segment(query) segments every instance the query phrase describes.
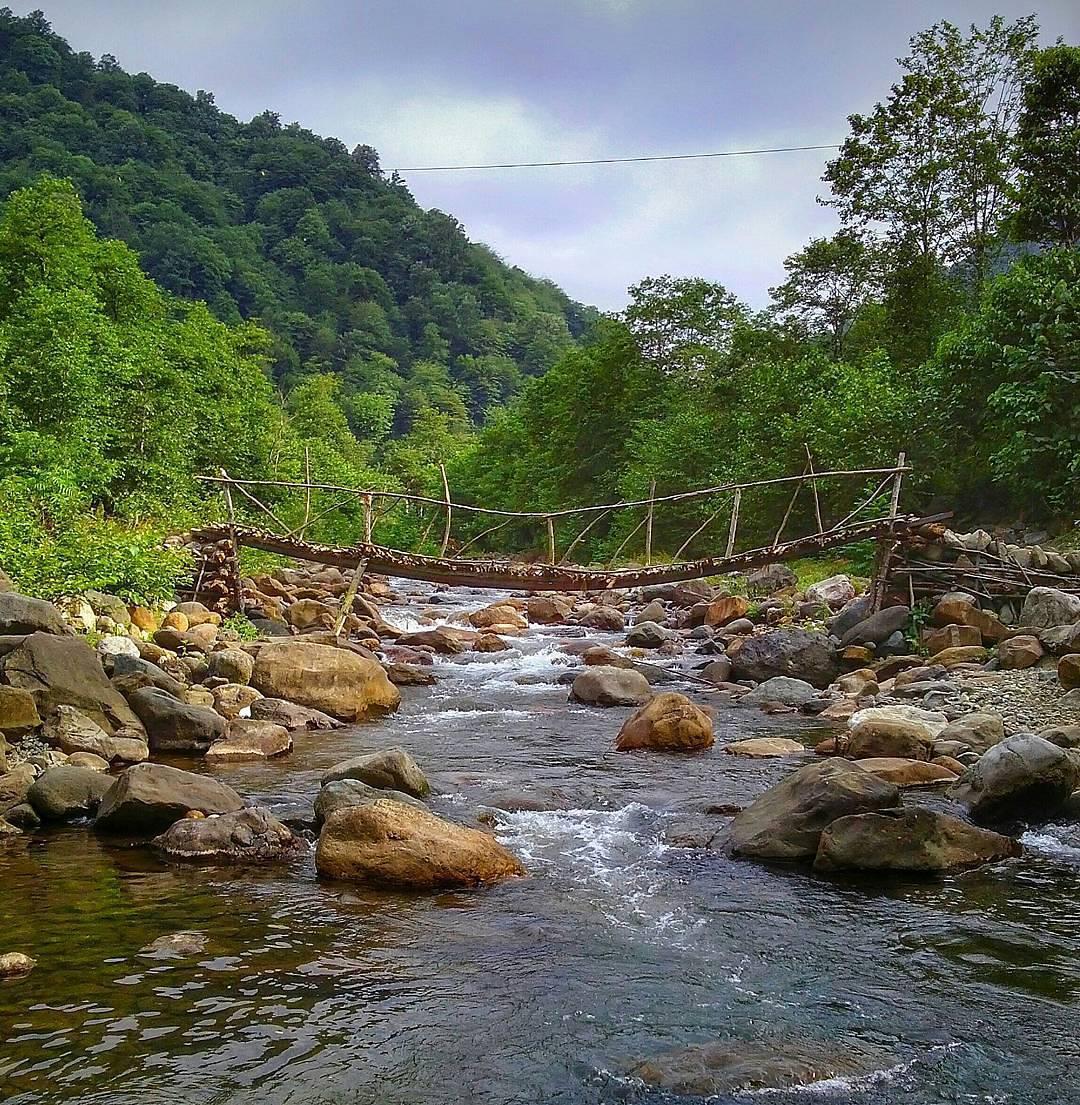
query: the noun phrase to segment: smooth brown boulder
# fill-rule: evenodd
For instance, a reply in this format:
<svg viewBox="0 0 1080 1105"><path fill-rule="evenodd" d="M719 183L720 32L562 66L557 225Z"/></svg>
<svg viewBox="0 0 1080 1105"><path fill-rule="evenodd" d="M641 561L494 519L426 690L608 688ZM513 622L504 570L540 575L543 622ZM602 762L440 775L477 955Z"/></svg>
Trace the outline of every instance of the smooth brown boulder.
<svg viewBox="0 0 1080 1105"><path fill-rule="evenodd" d="M429 812L392 800L379 800L367 804L340 809L329 816L320 835L314 861L320 876L402 889L425 890L447 887L473 887L527 874L524 867L514 855L486 833L444 820Z"/></svg>
<svg viewBox="0 0 1080 1105"><path fill-rule="evenodd" d="M976 827L957 818L929 810L912 807L843 817L833 821L822 833L814 864L815 871L857 870L907 872L921 874L938 874L969 868L1020 854L1022 850L1018 842L1008 837Z"/></svg>
<svg viewBox="0 0 1080 1105"><path fill-rule="evenodd" d="M102 800L95 822L95 828L108 831L135 834L160 832L193 810L206 815L232 812L243 808L244 802L234 790L212 778L160 764L144 763L127 769L113 784Z"/></svg>
<svg viewBox="0 0 1080 1105"><path fill-rule="evenodd" d="M400 702L400 694L389 680L380 664L344 649L307 642L299 638L270 640L259 649L250 684L268 698L281 698L347 720L354 720L370 713L396 709Z"/></svg>
<svg viewBox="0 0 1080 1105"><path fill-rule="evenodd" d="M427 647L440 654L452 655L462 653L475 638L475 633L456 630L446 626L440 626L435 628L407 633L398 638L397 644L414 647Z"/></svg>
<svg viewBox="0 0 1080 1105"><path fill-rule="evenodd" d="M928 662L932 665L939 665L947 669L954 667L960 664L985 662L989 655L987 649L982 646L959 646L947 648L932 656Z"/></svg>
<svg viewBox="0 0 1080 1105"><path fill-rule="evenodd" d="M1019 634L999 642L998 648L998 658L1001 668L1005 670L1022 670L1033 666L1044 656L1044 650L1039 638L1033 635Z"/></svg>
<svg viewBox="0 0 1080 1105"><path fill-rule="evenodd" d="M230 762L265 759L283 755L291 751L293 744L289 730L282 726L271 722L237 718L230 723L228 737L215 742L206 752L206 760L212 762Z"/></svg>
<svg viewBox="0 0 1080 1105"><path fill-rule="evenodd" d="M335 765L322 775L321 785L346 779L355 779L374 787L400 791L418 798L426 797L431 791L430 785L425 775L411 755L399 746L352 757Z"/></svg>
<svg viewBox="0 0 1080 1105"><path fill-rule="evenodd" d="M532 595L527 602L527 611L529 622L536 624L562 624L568 620L572 611L572 604L567 600L557 595Z"/></svg>
<svg viewBox="0 0 1080 1105"><path fill-rule="evenodd" d="M1059 681L1064 688L1069 690L1080 686L1080 654L1069 654L1061 658L1058 664L1057 671Z"/></svg>
<svg viewBox="0 0 1080 1105"><path fill-rule="evenodd" d="M886 781L902 788L955 782L958 774L944 766L918 759L908 759L896 757L877 757L858 760L859 767Z"/></svg>
<svg viewBox="0 0 1080 1105"><path fill-rule="evenodd" d="M968 646L982 646L982 635L977 626L951 624L946 626L925 631L923 640L929 654L934 655L943 651L948 648Z"/></svg>
<svg viewBox="0 0 1080 1105"><path fill-rule="evenodd" d="M746 597L734 595L721 595L709 603L704 615L704 624L711 626L723 626L736 619L745 617L750 609L750 602Z"/></svg>
<svg viewBox="0 0 1080 1105"><path fill-rule="evenodd" d="M25 690L33 696L39 715L46 718L61 705L74 706L109 733L125 727L141 732L142 724L124 698L108 680L97 655L82 639L39 632L27 636L21 645L3 657L3 678L10 686Z"/></svg>
<svg viewBox="0 0 1080 1105"><path fill-rule="evenodd" d="M972 601L956 595L947 595L938 602L931 614L931 624L942 627L952 624L973 626L978 629L984 643L993 643L1004 639L1008 634L1008 629L995 614L982 610Z"/></svg>
<svg viewBox="0 0 1080 1105"><path fill-rule="evenodd" d="M652 695L648 680L639 671L613 666L588 667L575 678L571 690L571 699L582 704L608 707L617 706L636 706L644 704Z"/></svg>
<svg viewBox="0 0 1080 1105"><path fill-rule="evenodd" d="M33 731L42 724L33 695L28 690L0 685L0 733L13 740L17 740Z"/></svg>
<svg viewBox="0 0 1080 1105"><path fill-rule="evenodd" d="M521 629L527 628L529 622L516 607L507 603L495 604L469 614L469 621L474 628L481 629L488 629L495 626L510 626Z"/></svg>
<svg viewBox="0 0 1080 1105"><path fill-rule="evenodd" d="M655 696L623 724L616 738L615 747L617 751L641 750L645 749L673 752L692 752L710 748L714 742L712 718L683 695L675 692L665 692Z"/></svg>
<svg viewBox="0 0 1080 1105"><path fill-rule="evenodd" d="M728 754L753 758L777 758L806 753L807 749L805 745L789 738L773 737L761 737L741 740L729 743L723 747L722 751Z"/></svg>

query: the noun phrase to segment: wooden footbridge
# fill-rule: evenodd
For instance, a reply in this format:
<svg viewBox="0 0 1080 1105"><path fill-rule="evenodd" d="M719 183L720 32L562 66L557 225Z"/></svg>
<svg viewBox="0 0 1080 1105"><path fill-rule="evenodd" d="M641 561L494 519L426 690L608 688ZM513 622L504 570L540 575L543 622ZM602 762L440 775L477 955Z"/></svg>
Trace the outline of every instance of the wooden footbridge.
<svg viewBox="0 0 1080 1105"><path fill-rule="evenodd" d="M194 592L223 605L240 605L238 553L244 547L349 570L452 585L539 591L588 591L630 588L750 570L767 563L803 557L866 539L877 539L882 579L891 554L904 534L936 520L900 514L901 481L910 469L902 453L891 467L816 471L809 453L803 473L662 495L652 487L649 498L542 512L515 512L452 501L443 469L443 499L397 491L351 488L320 482L238 479L223 471L201 479L223 493L225 521L193 532L188 539L202 551ZM601 522L623 511L641 516L605 565L578 565L571 557ZM748 497L764 493L787 504L773 539L739 548L740 514L745 514ZM527 557L465 555L498 532L512 525L540 537ZM696 508L691 517L702 519L663 563L654 563L654 538L659 534L666 548L673 546L672 527L662 515L688 505ZM395 510L408 512L414 529L424 526L415 551L406 551L377 542ZM315 541L309 533L326 529L327 520L346 511L361 540L346 545ZM688 548L715 540L723 552L684 560ZM644 530L637 563L619 567L620 558ZM419 551L427 546L439 522L438 553ZM464 520L464 534L454 539L454 525ZM493 524L475 533L485 519ZM282 516L301 518L291 525ZM565 535L561 556L557 540ZM800 523L803 533L789 535ZM342 532L340 516L333 532Z"/></svg>

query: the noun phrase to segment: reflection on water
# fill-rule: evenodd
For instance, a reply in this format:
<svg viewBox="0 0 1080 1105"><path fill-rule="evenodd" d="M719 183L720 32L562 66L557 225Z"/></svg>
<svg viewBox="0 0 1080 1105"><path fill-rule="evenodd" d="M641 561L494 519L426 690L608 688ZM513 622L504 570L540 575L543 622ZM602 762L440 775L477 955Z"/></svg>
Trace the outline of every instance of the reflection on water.
<svg viewBox="0 0 1080 1105"><path fill-rule="evenodd" d="M309 854L288 868L262 871L169 867L139 849L99 840L84 828L61 829L0 854L0 948L30 951L40 964L26 980L0 986L0 1099L14 1103L376 1103L380 1105L672 1102L625 1077L633 1062L661 1051L723 1038L808 1042L855 1038L891 1057L876 1073L768 1096L784 1102L817 1099L857 1103L1063 1103L1080 1099L1080 1047L1075 1038L1080 981L1079 840L1073 827L1051 826L1027 835L1024 859L939 883L817 879L798 869L767 869L671 844L666 829L710 805L745 802L792 767L711 753L689 758L611 754L611 740L627 711L571 707L556 680L568 664L550 630L524 639L510 652L437 664L437 686L407 689L405 707L392 718L338 732L302 734L290 760L212 769L244 793L268 801L311 801L324 768L353 753L399 742L429 770L441 812L468 819L485 800L520 811L497 815L499 837L527 860L534 877L480 892L413 897L317 882ZM807 722L723 708L717 722L721 738L790 731L815 739ZM153 939L179 930L206 933L206 950L189 958L160 960L138 954Z"/></svg>

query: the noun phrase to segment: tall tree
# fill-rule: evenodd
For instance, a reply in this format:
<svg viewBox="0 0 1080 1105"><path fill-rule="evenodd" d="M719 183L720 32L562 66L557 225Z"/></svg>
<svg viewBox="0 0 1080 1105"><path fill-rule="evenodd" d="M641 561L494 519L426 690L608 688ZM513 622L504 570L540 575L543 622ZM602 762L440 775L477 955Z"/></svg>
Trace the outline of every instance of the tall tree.
<svg viewBox="0 0 1080 1105"><path fill-rule="evenodd" d="M845 337L858 312L876 292L878 285L876 256L859 235L851 231L841 231L830 239L814 239L805 248L786 259L783 266L789 277L784 284L769 290L780 318L792 321L811 335L826 335L833 358L840 359L843 354Z"/></svg>
<svg viewBox="0 0 1080 1105"><path fill-rule="evenodd" d="M973 25L966 36L954 25L944 21L911 38L911 53L899 61L904 73L884 103L877 104L869 115L850 115L851 134L823 177L832 187L832 198L822 201L837 208L846 226L880 228L889 244L908 253L931 258L941 265L966 264L978 286L985 279L1011 209L1009 200L1015 175L1014 143L1023 83L1038 32L1034 16L1009 24L996 15L984 30Z"/></svg>
<svg viewBox="0 0 1080 1105"><path fill-rule="evenodd" d="M1031 78L1024 88L1023 109L1018 126L1018 205L1015 224L1016 235L1022 240L1073 247L1080 245L1080 47L1059 44L1035 54Z"/></svg>

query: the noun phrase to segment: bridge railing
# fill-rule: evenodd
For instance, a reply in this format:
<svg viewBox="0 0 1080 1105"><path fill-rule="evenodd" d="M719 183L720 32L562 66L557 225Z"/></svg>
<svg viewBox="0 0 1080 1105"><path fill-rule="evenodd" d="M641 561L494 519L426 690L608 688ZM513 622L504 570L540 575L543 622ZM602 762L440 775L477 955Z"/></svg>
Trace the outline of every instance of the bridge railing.
<svg viewBox="0 0 1080 1105"><path fill-rule="evenodd" d="M700 489L657 495L654 482L647 498L544 511L512 511L453 501L444 467L442 497L395 490L354 488L320 481L235 478L224 470L199 479L222 490L230 526L257 521L264 531L291 542L308 541L333 515L347 512L352 521L346 544L394 551L393 546L378 544L379 531L396 512L409 511L414 535L419 534L412 555L437 547L439 560L467 564L491 561L476 556L484 541L510 526L527 527L534 535L530 543L534 559L553 567L573 565L573 555L599 524L629 513L625 536L609 558L609 565L615 564L644 530L639 549L646 568L654 562L658 511L701 504L701 512L691 516L687 531L673 532L669 524L660 531L665 549L676 548L665 560L678 564L685 553L711 533L723 557L753 558L794 545L812 548L841 544L844 535L860 536L868 521L897 520L903 479L911 469L902 452L891 466L817 471L808 448L805 467L800 474L723 484ZM740 548L740 524L755 496L779 494L786 506L770 541L762 543L760 522L750 531L758 544ZM801 534L793 541L784 539L794 520L802 522ZM850 490L825 496L824 487L842 481ZM468 530L454 541L454 523L468 518ZM278 501L295 495L288 511ZM794 514L801 497L804 503L799 515Z"/></svg>

